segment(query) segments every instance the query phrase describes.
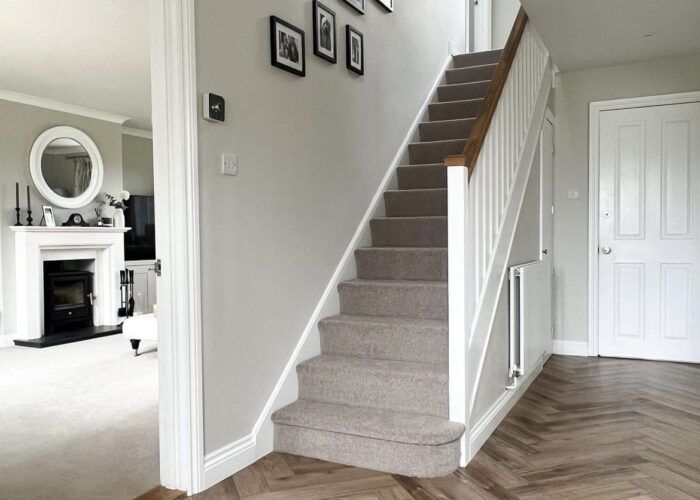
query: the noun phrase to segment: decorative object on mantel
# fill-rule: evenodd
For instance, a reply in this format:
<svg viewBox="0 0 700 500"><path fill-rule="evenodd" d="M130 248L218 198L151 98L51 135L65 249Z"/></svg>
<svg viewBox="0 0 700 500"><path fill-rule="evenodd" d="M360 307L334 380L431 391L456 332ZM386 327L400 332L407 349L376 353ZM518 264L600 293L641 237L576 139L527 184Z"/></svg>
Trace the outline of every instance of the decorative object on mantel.
<svg viewBox="0 0 700 500"><path fill-rule="evenodd" d="M301 77L305 77L305 35L304 31L281 19L274 15L270 16L271 62L272 65Z"/></svg>
<svg viewBox="0 0 700 500"><path fill-rule="evenodd" d="M67 221L62 224L62 226L75 226L88 227L89 225L84 219L82 215L78 213L75 213L70 215Z"/></svg>
<svg viewBox="0 0 700 500"><path fill-rule="evenodd" d="M349 5L354 9L361 14L365 14L365 0L344 0L345 3Z"/></svg>
<svg viewBox="0 0 700 500"><path fill-rule="evenodd" d="M19 182L17 182L16 185L16 209L15 207L16 215L16 224L13 226L23 226L23 225L20 221L20 215L19 194Z"/></svg>
<svg viewBox="0 0 700 500"><path fill-rule="evenodd" d="M376 0L379 4L381 6L388 12L393 12L394 8L394 0Z"/></svg>
<svg viewBox="0 0 700 500"><path fill-rule="evenodd" d="M124 210L126 206L124 202L130 198L130 193L125 190L121 192L119 199L105 192L105 196L108 201L109 205L115 208L114 218L114 227L121 228L125 227L125 221Z"/></svg>
<svg viewBox="0 0 700 500"><path fill-rule="evenodd" d="M27 186L27 214L28 212L27 221L27 226L33 226L33 219L31 216L32 212L31 207L30 192L30 188L31 187Z"/></svg>
<svg viewBox="0 0 700 500"><path fill-rule="evenodd" d="M53 209L53 207L49 206L42 206L42 212L43 214L42 221L44 221L46 227L56 227L55 219Z"/></svg>
<svg viewBox="0 0 700 500"><path fill-rule="evenodd" d="M346 62L347 68L359 75L364 75L364 34L352 26L348 25L346 27Z"/></svg>

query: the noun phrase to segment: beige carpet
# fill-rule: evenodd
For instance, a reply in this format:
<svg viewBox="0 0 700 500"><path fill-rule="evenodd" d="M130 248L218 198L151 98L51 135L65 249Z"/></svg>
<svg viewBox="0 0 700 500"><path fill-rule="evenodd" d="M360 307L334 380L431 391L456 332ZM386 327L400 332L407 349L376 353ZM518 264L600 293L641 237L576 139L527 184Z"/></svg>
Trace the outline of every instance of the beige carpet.
<svg viewBox="0 0 700 500"><path fill-rule="evenodd" d="M142 343L143 354L134 358L128 342L121 334L77 343L41 349L14 347L0 349L0 499L131 499L158 484L158 396L157 353L152 343Z"/></svg>

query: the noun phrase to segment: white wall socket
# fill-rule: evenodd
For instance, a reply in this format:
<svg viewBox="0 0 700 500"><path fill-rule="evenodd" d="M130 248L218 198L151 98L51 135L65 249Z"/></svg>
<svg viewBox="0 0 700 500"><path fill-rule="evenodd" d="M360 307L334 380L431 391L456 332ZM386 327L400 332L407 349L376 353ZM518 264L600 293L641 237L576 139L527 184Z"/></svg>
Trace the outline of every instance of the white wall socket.
<svg viewBox="0 0 700 500"><path fill-rule="evenodd" d="M233 176L238 176L238 158L236 154L223 153L221 157L221 171L222 175Z"/></svg>

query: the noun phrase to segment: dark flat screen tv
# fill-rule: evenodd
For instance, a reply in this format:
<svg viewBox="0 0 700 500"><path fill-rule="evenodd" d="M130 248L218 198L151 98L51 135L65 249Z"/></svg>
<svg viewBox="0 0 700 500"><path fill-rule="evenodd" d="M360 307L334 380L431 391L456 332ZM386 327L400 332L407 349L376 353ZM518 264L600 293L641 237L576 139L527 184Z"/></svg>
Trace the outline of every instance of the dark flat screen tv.
<svg viewBox="0 0 700 500"><path fill-rule="evenodd" d="M125 256L125 261L154 260L156 256L155 233L154 196L146 196L132 195L126 202L127 208L125 212L126 226L132 229L124 234Z"/></svg>

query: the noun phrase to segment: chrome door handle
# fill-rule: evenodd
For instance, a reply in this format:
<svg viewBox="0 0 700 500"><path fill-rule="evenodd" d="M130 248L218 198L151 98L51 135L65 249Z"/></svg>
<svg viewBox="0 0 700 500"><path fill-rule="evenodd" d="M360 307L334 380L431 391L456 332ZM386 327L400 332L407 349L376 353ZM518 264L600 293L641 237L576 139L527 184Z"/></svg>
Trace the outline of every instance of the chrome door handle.
<svg viewBox="0 0 700 500"><path fill-rule="evenodd" d="M610 247L606 246L605 246L601 248L601 252L605 255L608 255L612 253L612 249Z"/></svg>

